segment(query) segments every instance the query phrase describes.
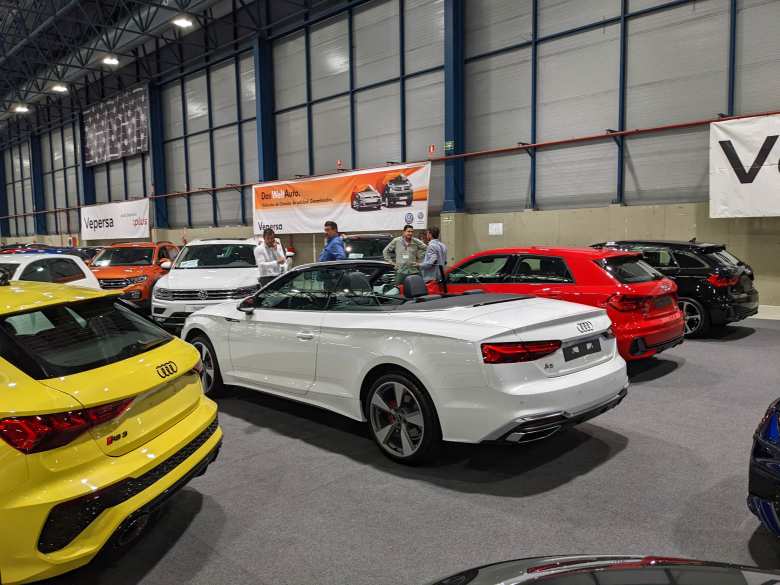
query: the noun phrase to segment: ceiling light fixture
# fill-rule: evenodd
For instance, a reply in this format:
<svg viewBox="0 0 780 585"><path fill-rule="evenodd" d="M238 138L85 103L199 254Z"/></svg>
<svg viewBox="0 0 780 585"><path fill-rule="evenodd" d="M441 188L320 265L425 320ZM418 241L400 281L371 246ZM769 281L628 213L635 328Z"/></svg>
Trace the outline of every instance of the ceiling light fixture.
<svg viewBox="0 0 780 585"><path fill-rule="evenodd" d="M114 56L112 55L106 55L102 60L103 64L113 66L115 66L119 64L119 60Z"/></svg>
<svg viewBox="0 0 780 585"><path fill-rule="evenodd" d="M173 24L180 28L185 28L183 29L189 28L193 26L193 21L189 17L185 16L179 16L172 21Z"/></svg>
<svg viewBox="0 0 780 585"><path fill-rule="evenodd" d="M52 91L59 93L67 93L68 89L66 85L62 84L56 84L51 87Z"/></svg>
<svg viewBox="0 0 780 585"><path fill-rule="evenodd" d="M14 112L17 113L28 113L29 111L29 107L23 104L19 104L14 107Z"/></svg>

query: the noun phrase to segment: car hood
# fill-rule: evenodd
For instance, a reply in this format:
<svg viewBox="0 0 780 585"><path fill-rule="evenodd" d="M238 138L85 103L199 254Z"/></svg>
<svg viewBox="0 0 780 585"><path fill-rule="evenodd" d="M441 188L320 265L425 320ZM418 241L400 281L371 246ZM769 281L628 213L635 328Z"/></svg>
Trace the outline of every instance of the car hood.
<svg viewBox="0 0 780 585"><path fill-rule="evenodd" d="M154 267L150 265L145 266L124 266L90 267L90 268L95 276L100 279L118 279L127 278L140 275L147 275L152 273Z"/></svg>
<svg viewBox="0 0 780 585"><path fill-rule="evenodd" d="M247 287L258 284L258 269L254 267L244 268L200 269L172 269L158 283L157 287L176 289L221 290Z"/></svg>

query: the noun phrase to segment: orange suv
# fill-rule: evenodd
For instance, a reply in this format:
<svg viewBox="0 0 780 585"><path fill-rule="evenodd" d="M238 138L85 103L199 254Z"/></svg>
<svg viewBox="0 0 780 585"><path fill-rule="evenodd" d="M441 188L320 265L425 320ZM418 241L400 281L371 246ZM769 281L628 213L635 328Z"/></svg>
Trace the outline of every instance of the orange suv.
<svg viewBox="0 0 780 585"><path fill-rule="evenodd" d="M130 301L143 308L147 308L151 305L152 290L157 280L165 274L167 270L160 266L166 260L175 260L179 248L170 242L136 242L134 243L117 243L103 249L93 260L91 268L103 289L122 289L122 298Z"/></svg>

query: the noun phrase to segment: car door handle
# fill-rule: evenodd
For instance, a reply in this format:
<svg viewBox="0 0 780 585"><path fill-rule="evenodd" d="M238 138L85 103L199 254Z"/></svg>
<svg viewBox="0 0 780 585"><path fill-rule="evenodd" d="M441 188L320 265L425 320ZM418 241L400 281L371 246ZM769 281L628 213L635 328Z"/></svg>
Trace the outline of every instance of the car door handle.
<svg viewBox="0 0 780 585"><path fill-rule="evenodd" d="M313 332L307 331L299 331L297 334L297 338L301 340L310 340L314 339L315 336Z"/></svg>

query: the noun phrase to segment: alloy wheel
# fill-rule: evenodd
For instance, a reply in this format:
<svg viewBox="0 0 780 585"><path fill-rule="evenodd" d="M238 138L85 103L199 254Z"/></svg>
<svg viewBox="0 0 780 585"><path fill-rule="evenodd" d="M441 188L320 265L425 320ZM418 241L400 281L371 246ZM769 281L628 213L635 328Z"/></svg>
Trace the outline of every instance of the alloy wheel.
<svg viewBox="0 0 780 585"><path fill-rule="evenodd" d="M684 335L690 335L698 331L702 324L702 315L699 309L695 304L685 300L680 300L679 305L680 309L683 313L685 326Z"/></svg>
<svg viewBox="0 0 780 585"><path fill-rule="evenodd" d="M375 390L370 402L370 424L380 446L394 456L406 458L412 456L421 446L425 431L424 418L420 404L410 389L402 383L396 382L387 382Z"/></svg>
<svg viewBox="0 0 780 585"><path fill-rule="evenodd" d="M200 354L202 366L201 378L205 394L208 394L211 390L214 382L215 374L215 361L209 348L203 342L198 340L193 343L194 346Z"/></svg>

